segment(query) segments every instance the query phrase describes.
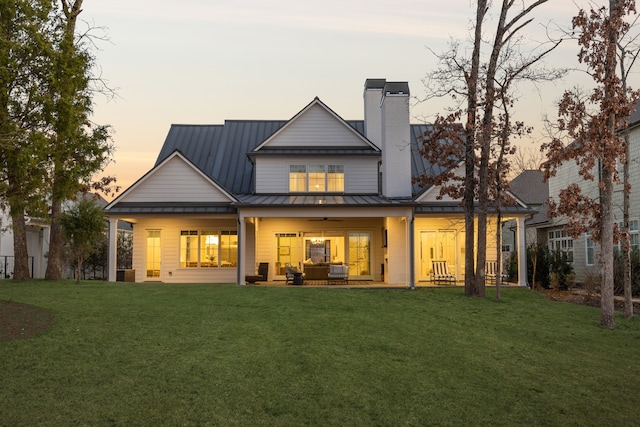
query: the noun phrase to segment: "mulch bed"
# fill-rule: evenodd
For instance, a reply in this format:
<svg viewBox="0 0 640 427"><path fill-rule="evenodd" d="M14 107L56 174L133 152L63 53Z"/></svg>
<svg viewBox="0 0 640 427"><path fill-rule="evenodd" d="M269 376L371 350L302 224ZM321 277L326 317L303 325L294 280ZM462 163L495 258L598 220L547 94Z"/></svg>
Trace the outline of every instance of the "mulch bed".
<svg viewBox="0 0 640 427"><path fill-rule="evenodd" d="M554 290L550 289L544 289L539 291L546 295L550 300L566 302L600 308L600 294L588 294L583 292ZM617 297L614 302L614 307L616 311L624 311L624 301ZM640 315L640 302L634 301L634 314Z"/></svg>
<svg viewBox="0 0 640 427"><path fill-rule="evenodd" d="M41 334L52 327L53 323L53 316L47 310L34 306L8 301L0 301L0 341L31 338Z"/></svg>

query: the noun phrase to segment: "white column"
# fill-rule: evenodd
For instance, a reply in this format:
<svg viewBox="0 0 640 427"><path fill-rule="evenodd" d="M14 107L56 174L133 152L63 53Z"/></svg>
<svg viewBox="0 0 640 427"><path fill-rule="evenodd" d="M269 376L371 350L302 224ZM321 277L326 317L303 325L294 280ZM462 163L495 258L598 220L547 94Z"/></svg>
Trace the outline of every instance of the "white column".
<svg viewBox="0 0 640 427"><path fill-rule="evenodd" d="M237 275L237 285L245 285L246 283L245 277L246 273L245 271L246 257L246 225L244 216L239 214L238 219L238 252Z"/></svg>
<svg viewBox="0 0 640 427"><path fill-rule="evenodd" d="M526 256L527 252L525 234L525 217L517 217L517 239L518 271L518 282L519 286L528 287L527 274L527 261Z"/></svg>
<svg viewBox="0 0 640 427"><path fill-rule="evenodd" d="M112 282L116 282L117 255L117 232L118 218L109 217L108 256L108 281Z"/></svg>
<svg viewBox="0 0 640 427"><path fill-rule="evenodd" d="M416 271L415 264L416 266L415 253L415 231L414 216L413 211L411 217L407 218L407 232L408 234L407 239L409 248L408 249L409 256L407 257L409 262L407 267L409 272L409 289L415 289L416 285L416 281L415 279L416 275Z"/></svg>

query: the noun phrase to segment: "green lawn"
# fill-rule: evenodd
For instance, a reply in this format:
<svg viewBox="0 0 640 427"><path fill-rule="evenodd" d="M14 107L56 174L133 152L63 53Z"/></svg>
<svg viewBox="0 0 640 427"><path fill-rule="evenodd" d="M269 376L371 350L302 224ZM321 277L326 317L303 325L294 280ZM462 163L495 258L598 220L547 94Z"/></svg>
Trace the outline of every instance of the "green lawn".
<svg viewBox="0 0 640 427"><path fill-rule="evenodd" d="M460 425L635 425L640 418L640 319L619 319L616 331L601 329L597 309L550 301L528 289L503 289L503 301L483 300L464 297L462 289L377 290L217 285L118 284L99 282L1 282L0 298L47 308L54 316L54 328L35 338L0 342L0 425L243 425L348 425L353 426Z"/></svg>

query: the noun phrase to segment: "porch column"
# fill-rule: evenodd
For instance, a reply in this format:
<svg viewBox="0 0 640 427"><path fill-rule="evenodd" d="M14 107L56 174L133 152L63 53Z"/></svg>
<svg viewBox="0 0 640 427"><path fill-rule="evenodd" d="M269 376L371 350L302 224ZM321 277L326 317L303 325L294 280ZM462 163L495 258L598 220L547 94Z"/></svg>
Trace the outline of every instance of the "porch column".
<svg viewBox="0 0 640 427"><path fill-rule="evenodd" d="M246 249L246 228L245 217L239 214L238 219L238 251L237 274L237 278L236 285L245 285L246 283L245 279Z"/></svg>
<svg viewBox="0 0 640 427"><path fill-rule="evenodd" d="M408 263L407 267L409 271L409 289L415 289L416 285L416 281L415 279L416 275L415 266L416 262L415 257L415 216L412 208L411 216L408 219L407 223L408 233L409 250Z"/></svg>
<svg viewBox="0 0 640 427"><path fill-rule="evenodd" d="M108 242L108 281L112 282L116 282L117 256L117 230L118 220L117 218L109 217Z"/></svg>
<svg viewBox="0 0 640 427"><path fill-rule="evenodd" d="M525 217L517 217L517 240L518 272L518 286L529 287L527 279L526 239L525 236Z"/></svg>

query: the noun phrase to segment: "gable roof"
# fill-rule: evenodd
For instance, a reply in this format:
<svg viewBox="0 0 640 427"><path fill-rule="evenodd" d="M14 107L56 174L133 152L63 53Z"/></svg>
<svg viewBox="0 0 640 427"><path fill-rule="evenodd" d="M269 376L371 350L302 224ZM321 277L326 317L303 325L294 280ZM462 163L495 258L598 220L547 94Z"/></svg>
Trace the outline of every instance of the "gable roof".
<svg viewBox="0 0 640 427"><path fill-rule="evenodd" d="M526 226L535 226L548 223L549 221L547 214L548 207L547 202L549 195L549 183L544 181L544 172L537 170L525 170L510 182L510 192L528 205L538 210L530 217L526 219Z"/></svg>
<svg viewBox="0 0 640 427"><path fill-rule="evenodd" d="M528 205L543 205L549 196L549 192L548 183L544 182L544 172L537 170L525 170L510 182L510 192Z"/></svg>
<svg viewBox="0 0 640 427"><path fill-rule="evenodd" d="M146 174L138 180L124 192L104 208L106 211L115 212L122 207L128 204L155 203L163 204L167 202L165 195L167 184L179 190L183 188L185 180L176 180L176 176L183 177L189 181L189 189L193 190L196 185L195 191L185 192L183 198L170 200L169 202L192 203L210 203L227 205L238 200L234 196L214 179L207 175L195 165L178 150L175 150ZM181 194L179 191L173 193ZM197 197L192 196L197 193Z"/></svg>
<svg viewBox="0 0 640 427"><path fill-rule="evenodd" d="M329 148L323 142L325 134L329 132L333 134L340 133L340 145L334 145L330 148L365 148L379 152L379 148L372 143L361 133L357 131L319 99L315 97L313 101L306 106L284 125L252 151L257 152L265 148L288 148L292 147L301 148ZM282 142L283 136L289 132L295 136L287 141ZM308 133L309 125L315 128L316 132ZM337 125L327 129L326 122Z"/></svg>

